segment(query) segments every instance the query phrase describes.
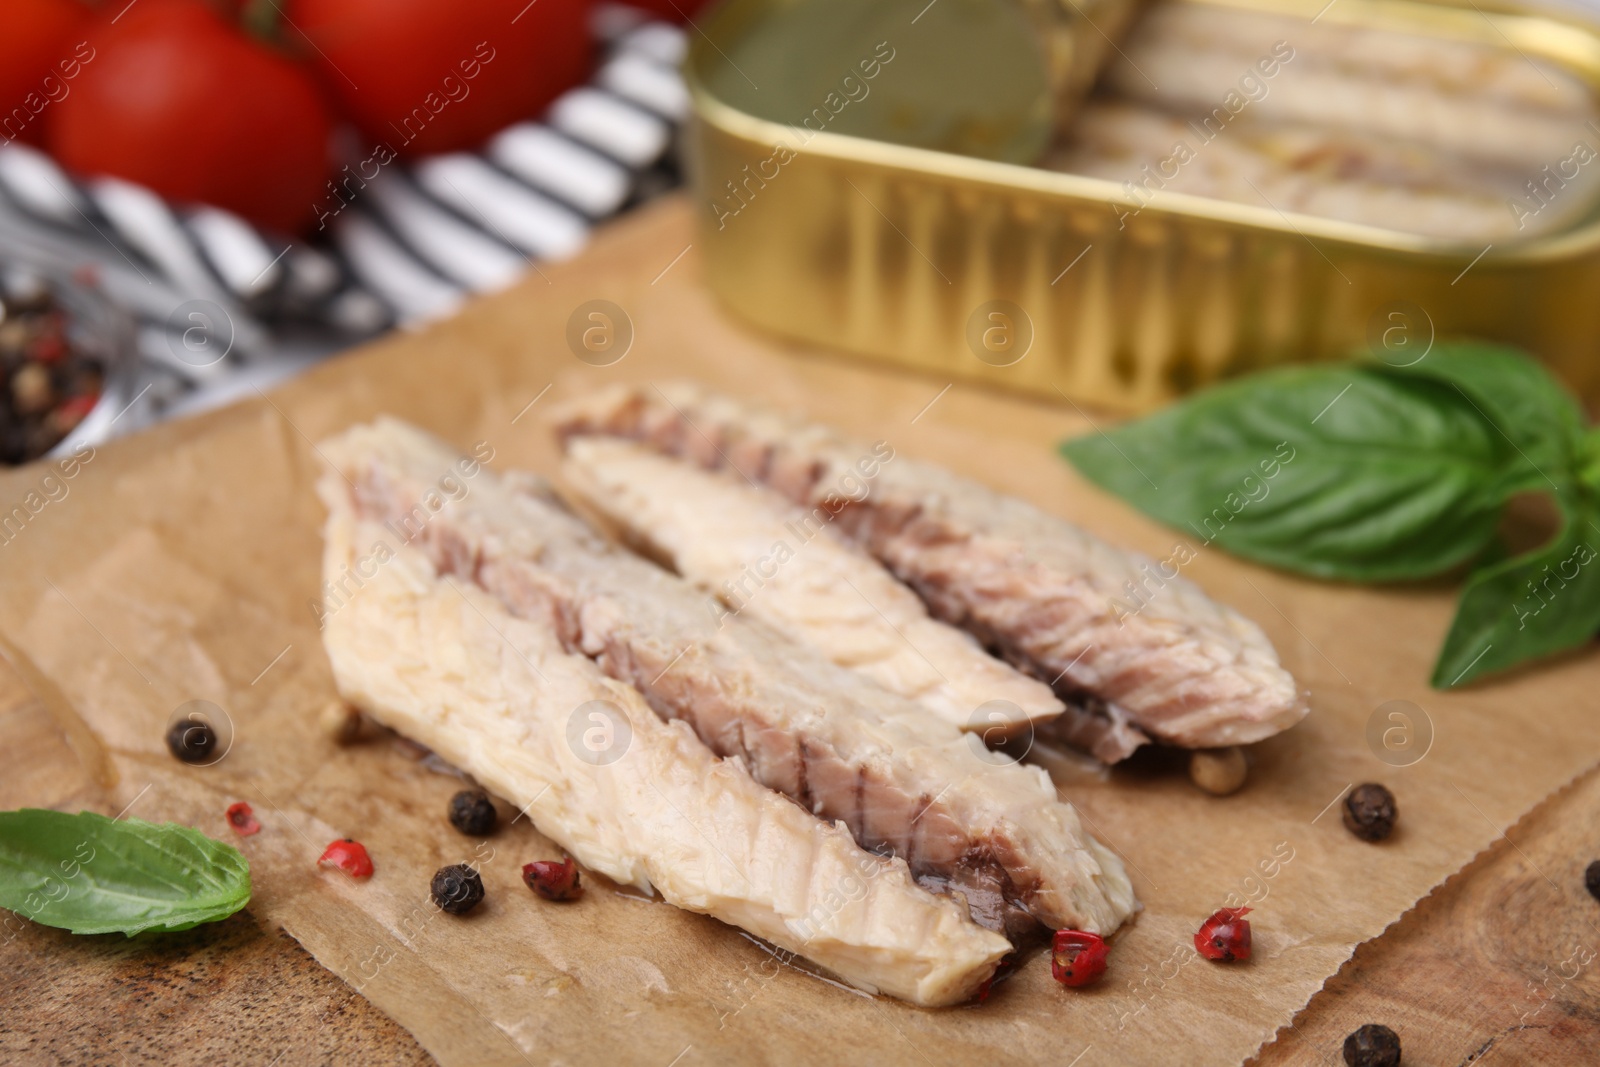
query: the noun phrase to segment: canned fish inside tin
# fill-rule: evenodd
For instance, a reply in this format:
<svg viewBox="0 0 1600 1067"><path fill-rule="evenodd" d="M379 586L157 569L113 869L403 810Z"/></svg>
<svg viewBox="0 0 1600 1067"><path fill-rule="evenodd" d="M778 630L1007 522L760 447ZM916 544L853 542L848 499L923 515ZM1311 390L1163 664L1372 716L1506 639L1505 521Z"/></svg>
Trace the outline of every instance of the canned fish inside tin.
<svg viewBox="0 0 1600 1067"><path fill-rule="evenodd" d="M754 115L787 124L803 143L818 132L833 132L1109 180L1121 188L1109 201L1122 222L1176 192L1455 242L1505 241L1558 232L1591 213L1600 197L1600 112L1593 89L1568 68L1506 38L1484 18L1482 36L1393 28L1442 9L1401 3L1387 5L1382 23L1355 7L1274 4L1272 11L1231 6L1226 0L1172 0L1151 5L1115 48L1107 45L1129 6L1101 4L1092 18L1031 2L889 0L865 6L842 0L803 0L766 9L731 46L732 64L713 64L705 75L717 96ZM1088 101L1062 87L1089 82L1084 66L1103 63Z"/></svg>
<svg viewBox="0 0 1600 1067"><path fill-rule="evenodd" d="M1052 169L1120 182L1130 216L1173 192L1275 208L1436 238L1497 240L1532 236L1564 229L1593 209L1600 183L1600 128L1593 91L1561 66L1515 49L1336 23L1336 8L1319 22L1197 3L1171 3L1151 9L1102 76L1095 96L1043 163Z"/></svg>

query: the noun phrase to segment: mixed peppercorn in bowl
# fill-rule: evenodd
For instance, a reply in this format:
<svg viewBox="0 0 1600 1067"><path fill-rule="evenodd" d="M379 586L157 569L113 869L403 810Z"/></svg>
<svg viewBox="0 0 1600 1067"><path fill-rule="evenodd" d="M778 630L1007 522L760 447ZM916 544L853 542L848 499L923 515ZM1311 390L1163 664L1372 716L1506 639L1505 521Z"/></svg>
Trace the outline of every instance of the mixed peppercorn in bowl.
<svg viewBox="0 0 1600 1067"><path fill-rule="evenodd" d="M0 391L0 463L12 466L69 453L75 447L104 439L131 398L127 395L132 376L131 328L124 314L110 304L96 286L92 271L80 271L71 276L54 275L18 265L0 263L0 366L5 388Z"/></svg>

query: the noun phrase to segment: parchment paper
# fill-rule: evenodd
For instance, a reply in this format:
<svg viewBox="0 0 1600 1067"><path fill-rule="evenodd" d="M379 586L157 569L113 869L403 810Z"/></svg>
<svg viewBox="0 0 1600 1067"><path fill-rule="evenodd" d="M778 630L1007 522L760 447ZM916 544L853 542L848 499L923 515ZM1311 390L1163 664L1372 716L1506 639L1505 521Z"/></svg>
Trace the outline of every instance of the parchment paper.
<svg viewBox="0 0 1600 1067"><path fill-rule="evenodd" d="M651 282L694 238L683 205L668 203L612 230L581 261L543 273L423 335L394 338L326 366L272 395L100 449L0 550L0 630L57 713L115 805L146 819L177 819L231 841L222 811L235 798L252 803L265 829L238 842L253 864L256 914L280 925L407 1028L444 1064L946 1063L1225 1064L1242 1061L1283 1026L1362 941L1375 936L1538 801L1596 760L1600 661L1592 653L1462 693L1434 694L1424 681L1453 606L1448 586L1382 591L1299 581L1205 550L1184 572L1262 624L1313 699L1307 722L1256 749L1249 786L1229 799L1207 798L1161 761L1064 788L1097 833L1126 857L1146 911L1116 942L1107 982L1082 992L1058 988L1037 955L983 1005L933 1012L863 995L822 979L718 922L620 892L595 876L583 901L562 907L535 900L519 880L520 864L557 851L522 819L482 843L459 836L443 818L458 781L387 738L342 749L316 726L333 690L310 602L318 594L321 509L311 489L320 465L311 441L385 411L414 421L465 448L488 441L496 466L554 471L554 448L539 414L555 399L613 380L689 376L766 401L782 402L1038 501L1107 537L1164 559L1179 539L1078 480L1050 446L1091 426L1081 413L835 360L797 357L729 320L699 287L694 251ZM219 704L234 724L232 747L213 767L185 767L165 752L162 734L176 709L195 698ZM569 314L594 298L625 308L636 336L625 359L604 368L579 362L566 343ZM1398 795L1402 827L1387 844L1365 845L1342 829L1334 803L1352 782L1385 781ZM1246 965L1216 966L1193 953L1192 932L1217 906L1251 899L1257 957ZM436 913L426 902L428 878L440 864L480 860L489 900L466 920ZM347 834L367 843L378 871L360 885L314 867L325 844ZM1411 747L1368 742L1369 720L1395 727L1381 704L1413 701ZM0 477L5 510L42 486L37 466Z"/></svg>

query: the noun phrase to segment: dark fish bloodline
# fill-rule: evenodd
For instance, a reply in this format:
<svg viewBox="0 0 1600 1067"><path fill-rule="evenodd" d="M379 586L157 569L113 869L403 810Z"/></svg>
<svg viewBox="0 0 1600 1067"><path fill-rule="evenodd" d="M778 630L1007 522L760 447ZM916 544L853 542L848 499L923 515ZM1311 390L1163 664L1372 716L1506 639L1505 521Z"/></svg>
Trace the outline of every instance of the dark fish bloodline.
<svg viewBox="0 0 1600 1067"><path fill-rule="evenodd" d="M1088 752L1106 764L1118 763L1151 740L1125 709L1070 681L1063 671L1047 668L1004 633L973 615L962 601L945 593L941 588L917 574L908 574L884 559L884 566L923 601L932 617L972 634L985 648L1023 673L1046 683L1066 707L1062 715L1034 727L1040 734ZM866 544L873 519L851 519L851 513L868 510L854 505L845 510L841 528L860 543Z"/></svg>

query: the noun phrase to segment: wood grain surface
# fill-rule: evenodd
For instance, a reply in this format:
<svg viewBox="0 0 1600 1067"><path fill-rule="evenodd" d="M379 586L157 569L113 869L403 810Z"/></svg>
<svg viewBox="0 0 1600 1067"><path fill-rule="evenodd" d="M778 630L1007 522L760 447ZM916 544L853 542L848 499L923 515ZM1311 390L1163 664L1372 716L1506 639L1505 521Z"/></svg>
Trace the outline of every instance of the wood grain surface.
<svg viewBox="0 0 1600 1067"><path fill-rule="evenodd" d="M1583 868L1600 850L1600 772L1593 772L1537 809L1480 858L1425 900L1381 938L1366 945L1255 1062L1260 1067L1339 1065L1343 1036L1364 1022L1383 1022L1402 1035L1407 1065L1593 1064L1600 1058L1600 907L1583 887ZM284 933L261 929L247 912L224 922L161 938L78 937L9 917L0 930L0 1062L27 1066L63 1064L232 1064L255 1065L432 1063L411 1035L326 970ZM53 722L10 669L0 665L0 808L47 806L106 809Z"/></svg>

